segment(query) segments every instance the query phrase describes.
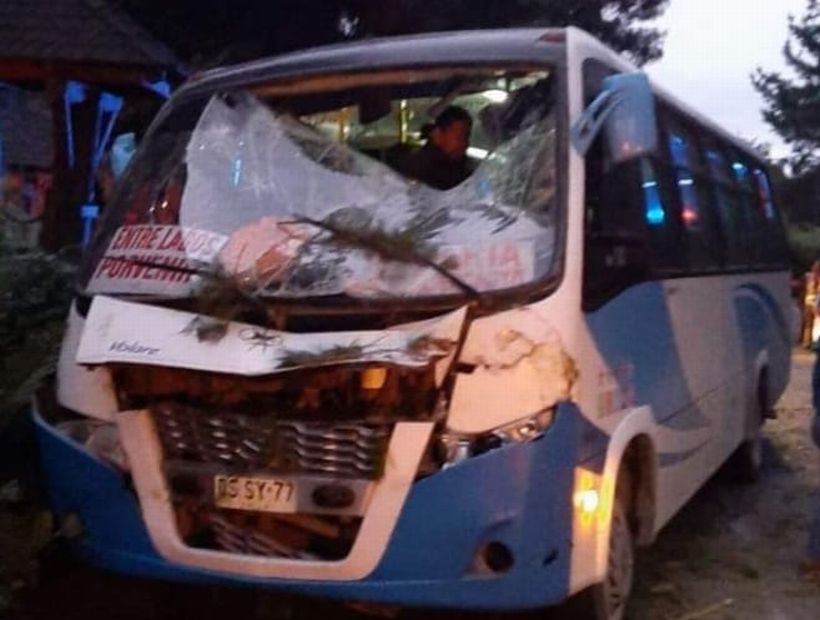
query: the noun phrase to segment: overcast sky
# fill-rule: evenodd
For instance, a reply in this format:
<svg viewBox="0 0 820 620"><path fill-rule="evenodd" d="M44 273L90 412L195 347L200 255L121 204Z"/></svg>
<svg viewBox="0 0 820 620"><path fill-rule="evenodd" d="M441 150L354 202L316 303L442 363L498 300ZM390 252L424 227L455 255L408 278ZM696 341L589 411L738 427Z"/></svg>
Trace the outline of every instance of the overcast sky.
<svg viewBox="0 0 820 620"><path fill-rule="evenodd" d="M767 70L781 70L785 65L782 54L782 48L787 38L787 20L789 13L799 17L805 12L806 0L671 0L669 7L658 25L667 32L663 59L647 67L649 74L668 90L729 130L747 139L757 139L774 145L774 155L779 156L788 152L761 117L762 101L750 83L749 76L758 65Z"/></svg>

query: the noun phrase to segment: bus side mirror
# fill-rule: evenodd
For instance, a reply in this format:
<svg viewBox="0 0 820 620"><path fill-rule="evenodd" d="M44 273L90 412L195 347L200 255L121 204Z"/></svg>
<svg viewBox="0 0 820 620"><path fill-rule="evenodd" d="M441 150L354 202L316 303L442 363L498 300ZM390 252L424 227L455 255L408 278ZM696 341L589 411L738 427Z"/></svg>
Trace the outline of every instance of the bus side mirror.
<svg viewBox="0 0 820 620"><path fill-rule="evenodd" d="M574 147L581 155L585 155L602 129L606 134L610 158L613 163L621 163L651 154L657 148L658 140L654 97L646 74L642 73L612 75L605 79L602 92L584 111L571 128L571 139Z"/></svg>

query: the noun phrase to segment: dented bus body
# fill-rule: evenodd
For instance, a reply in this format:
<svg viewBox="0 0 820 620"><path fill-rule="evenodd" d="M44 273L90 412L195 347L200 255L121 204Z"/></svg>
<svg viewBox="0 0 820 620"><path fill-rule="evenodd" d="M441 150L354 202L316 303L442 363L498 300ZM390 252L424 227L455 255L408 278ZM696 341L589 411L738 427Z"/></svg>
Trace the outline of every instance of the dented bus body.
<svg viewBox="0 0 820 620"><path fill-rule="evenodd" d="M514 609L553 604L584 590L592 597L594 618L620 618L631 581L632 543L645 544L731 453L755 448L763 415L783 390L788 376L787 275L777 245L782 237L763 168L750 151L664 94L657 100L748 172L762 213L745 219L769 238L772 255L735 264L728 250L702 269L653 269L658 235L680 240L701 232L686 227L708 208L653 189L653 155L613 164L594 143L585 154L573 146L570 129L602 87L594 71L617 75L635 69L580 30L526 29L407 37L321 48L207 73L179 90L156 120L120 185L96 236L70 315L54 391L39 397L34 414L55 512L61 521L79 524L76 549L92 563L119 571L196 582L251 584L343 599L420 606ZM437 190L402 175L403 161L413 154L425 116L455 102L473 115L470 178L449 190ZM626 196L606 215L607 197L615 194L636 173L637 219ZM671 184L682 189L703 182L697 173ZM723 241L732 238L734 220L725 219ZM733 196L728 163L724 194ZM673 158L669 171L688 170ZM739 184L737 210L747 195Z"/></svg>

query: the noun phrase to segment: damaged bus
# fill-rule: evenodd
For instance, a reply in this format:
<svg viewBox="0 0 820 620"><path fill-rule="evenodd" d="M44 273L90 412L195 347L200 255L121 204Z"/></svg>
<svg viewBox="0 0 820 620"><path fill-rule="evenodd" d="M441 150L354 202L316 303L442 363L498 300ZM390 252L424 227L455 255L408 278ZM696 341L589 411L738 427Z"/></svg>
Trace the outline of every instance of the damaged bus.
<svg viewBox="0 0 820 620"><path fill-rule="evenodd" d="M730 457L748 478L760 467L760 426L787 383L790 357L789 294L783 232L763 161L752 150L656 87L625 60L580 30L520 29L400 37L320 48L205 73L179 89L155 121L119 185L86 257L53 385L38 396L33 413L55 514L83 558L114 571L187 581L248 584L352 601L413 606L488 609L539 608L579 593L593 619L621 619L633 579L633 547L649 543L689 497ZM472 119L465 180L439 190L405 174L406 166L422 147L424 126L451 105L466 111Z"/></svg>

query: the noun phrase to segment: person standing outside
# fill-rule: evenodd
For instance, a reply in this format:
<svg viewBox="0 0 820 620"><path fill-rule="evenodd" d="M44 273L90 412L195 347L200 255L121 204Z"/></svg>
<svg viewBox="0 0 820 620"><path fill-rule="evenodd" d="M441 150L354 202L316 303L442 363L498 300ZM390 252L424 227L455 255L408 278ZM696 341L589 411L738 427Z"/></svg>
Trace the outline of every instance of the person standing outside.
<svg viewBox="0 0 820 620"><path fill-rule="evenodd" d="M811 349L814 340L815 324L817 320L816 313L816 307L818 295L818 288L820 285L820 261L815 261L810 270L805 276L802 339L802 343L805 348Z"/></svg>
<svg viewBox="0 0 820 620"><path fill-rule="evenodd" d="M820 585L820 500L817 500L815 510L810 527L806 556L800 566L800 571L803 576L819 583ZM813 415L811 423L811 436L816 446L820 451L820 340L815 339L813 343L813 349L815 353L815 360L812 375L812 395ZM820 299L816 299L814 308L815 314L814 320L818 322L820 311Z"/></svg>

